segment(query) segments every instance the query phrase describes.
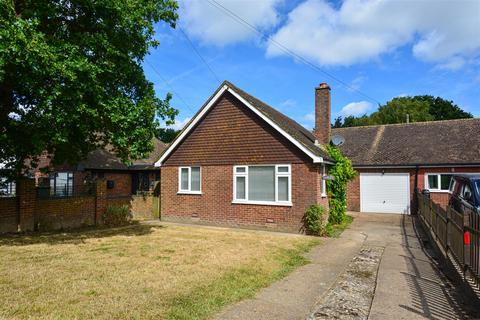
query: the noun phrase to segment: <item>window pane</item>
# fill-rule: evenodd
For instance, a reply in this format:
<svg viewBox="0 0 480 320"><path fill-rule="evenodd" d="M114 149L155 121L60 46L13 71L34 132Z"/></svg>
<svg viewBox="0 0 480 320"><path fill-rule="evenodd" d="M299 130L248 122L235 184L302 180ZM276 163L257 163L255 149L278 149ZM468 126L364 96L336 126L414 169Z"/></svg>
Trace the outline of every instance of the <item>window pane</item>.
<svg viewBox="0 0 480 320"><path fill-rule="evenodd" d="M248 176L249 176L248 186L249 190L248 192L249 200L256 201L254 200L263 201L275 201L275 192L274 188L275 172L275 166L253 166L249 168Z"/></svg>
<svg viewBox="0 0 480 320"><path fill-rule="evenodd" d="M278 172L283 173L287 173L289 172L289 168L286 166L279 166L278 168Z"/></svg>
<svg viewBox="0 0 480 320"><path fill-rule="evenodd" d="M200 191L200 167L192 167L191 170L191 191Z"/></svg>
<svg viewBox="0 0 480 320"><path fill-rule="evenodd" d="M245 189L246 186L245 181L245 177L236 177L236 199L246 200L245 199L246 194Z"/></svg>
<svg viewBox="0 0 480 320"><path fill-rule="evenodd" d="M448 190L449 188L451 177L453 175L441 175L441 190Z"/></svg>
<svg viewBox="0 0 480 320"><path fill-rule="evenodd" d="M245 173L246 171L246 167L237 167L236 170L237 173Z"/></svg>
<svg viewBox="0 0 480 320"><path fill-rule="evenodd" d="M288 195L289 197L288 180L290 178L286 177L279 177L278 180L278 201L289 201Z"/></svg>
<svg viewBox="0 0 480 320"><path fill-rule="evenodd" d="M428 175L428 188L431 189L438 189L438 176L436 175Z"/></svg>
<svg viewBox="0 0 480 320"><path fill-rule="evenodd" d="M182 168L181 171L181 190L188 190L188 168Z"/></svg>

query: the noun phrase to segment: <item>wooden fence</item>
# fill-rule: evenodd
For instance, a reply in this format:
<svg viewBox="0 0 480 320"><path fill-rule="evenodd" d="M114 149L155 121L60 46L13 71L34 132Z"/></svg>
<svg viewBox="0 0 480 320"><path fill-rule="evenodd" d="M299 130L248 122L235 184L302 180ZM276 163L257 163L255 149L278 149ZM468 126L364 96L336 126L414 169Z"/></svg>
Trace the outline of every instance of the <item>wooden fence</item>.
<svg viewBox="0 0 480 320"><path fill-rule="evenodd" d="M474 281L477 288L480 288L480 263L479 265L480 253L479 249L480 243L480 211L476 208L465 207L462 214L449 206L445 209L434 202L427 196L417 192L418 206L418 213L421 220L425 226L433 235L447 257L455 262L459 266L464 277L469 277Z"/></svg>

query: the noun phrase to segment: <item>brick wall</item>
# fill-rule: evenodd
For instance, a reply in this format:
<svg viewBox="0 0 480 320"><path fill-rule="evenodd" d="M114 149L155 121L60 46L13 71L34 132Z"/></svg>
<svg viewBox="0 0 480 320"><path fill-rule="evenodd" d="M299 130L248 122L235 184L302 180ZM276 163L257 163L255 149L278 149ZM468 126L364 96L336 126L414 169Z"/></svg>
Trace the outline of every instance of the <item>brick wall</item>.
<svg viewBox="0 0 480 320"><path fill-rule="evenodd" d="M230 165L202 166L201 195L193 195L177 194L178 188L178 167L162 167L161 172L162 176L161 185L161 220L213 224L254 228L271 228L277 230L293 232L302 232L304 214L307 207L319 202L328 207L327 199L320 196L318 165L308 164L292 164L292 206L283 206L240 204L232 204L233 196L233 167Z"/></svg>
<svg viewBox="0 0 480 320"><path fill-rule="evenodd" d="M127 196L131 195L132 189L132 184L131 173L107 173L107 171L104 175L104 180L110 180L114 182L114 189L107 189L107 196Z"/></svg>
<svg viewBox="0 0 480 320"><path fill-rule="evenodd" d="M9 232L16 232L18 228L18 199L15 197L0 197L0 233Z"/></svg>
<svg viewBox="0 0 480 320"><path fill-rule="evenodd" d="M53 230L73 228L101 223L101 214L105 211L106 205L106 182L102 180L97 181L95 188L95 192L93 196L79 196L64 198L49 198L45 199L36 197L36 193L35 184L33 179L22 179L17 182L17 188L16 197L12 198L0 198L0 232L11 232L39 230Z"/></svg>
<svg viewBox="0 0 480 320"><path fill-rule="evenodd" d="M54 230L76 228L84 226L90 226L95 224L95 196L78 196L80 197L44 199L37 199L35 205L35 224L38 230Z"/></svg>

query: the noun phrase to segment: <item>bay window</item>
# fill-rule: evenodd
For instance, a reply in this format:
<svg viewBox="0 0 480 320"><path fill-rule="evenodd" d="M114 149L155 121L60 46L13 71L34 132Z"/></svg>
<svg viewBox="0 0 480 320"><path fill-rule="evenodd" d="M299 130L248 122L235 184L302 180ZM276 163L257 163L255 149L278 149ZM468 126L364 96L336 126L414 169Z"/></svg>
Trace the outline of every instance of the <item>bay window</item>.
<svg viewBox="0 0 480 320"><path fill-rule="evenodd" d="M201 194L201 172L200 167L179 167L179 189L178 193L184 193Z"/></svg>
<svg viewBox="0 0 480 320"><path fill-rule="evenodd" d="M234 193L233 198L235 203L273 204L284 205L291 205L291 165L255 165L253 166L234 166Z"/></svg>
<svg viewBox="0 0 480 320"><path fill-rule="evenodd" d="M430 191L437 192L448 192L449 190L450 182L452 175L453 174L426 174L425 183L426 188Z"/></svg>

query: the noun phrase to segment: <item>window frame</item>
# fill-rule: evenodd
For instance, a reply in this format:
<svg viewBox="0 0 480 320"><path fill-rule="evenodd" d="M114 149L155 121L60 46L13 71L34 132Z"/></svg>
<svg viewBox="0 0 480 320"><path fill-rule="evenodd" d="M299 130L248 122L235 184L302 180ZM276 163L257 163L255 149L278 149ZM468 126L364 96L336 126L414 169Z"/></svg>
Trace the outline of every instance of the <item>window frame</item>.
<svg viewBox="0 0 480 320"><path fill-rule="evenodd" d="M452 185L451 180L449 183L449 187L446 189L441 189L441 176L444 175L450 175L450 176L454 175L454 173L448 172L442 172L438 173L426 173L424 178L425 184L425 189L429 190L430 192L441 193L450 193ZM429 181L429 177L431 176L436 176L437 178L437 182L438 188L430 188Z"/></svg>
<svg viewBox="0 0 480 320"><path fill-rule="evenodd" d="M182 167L178 167L178 190L177 194L202 194L202 170L201 166L180 166ZM192 174L192 168L199 168L199 181L200 183L199 190L191 190ZM181 177L182 169L187 169L188 171L188 189L182 189L182 183Z"/></svg>
<svg viewBox="0 0 480 320"><path fill-rule="evenodd" d="M71 197L74 195L75 191L75 175L73 171L57 171L50 174L49 177L50 196L53 197ZM66 187L67 193L65 194L59 194L58 191L60 191L57 186L57 182L59 174L66 174L67 176L66 182L67 181ZM52 179L53 181L53 189L52 186ZM71 187L70 185L71 182Z"/></svg>
<svg viewBox="0 0 480 320"><path fill-rule="evenodd" d="M322 164L321 167L322 172L321 173L321 197L323 198L327 197L327 187L325 178L328 174L326 165L324 164Z"/></svg>
<svg viewBox="0 0 480 320"><path fill-rule="evenodd" d="M233 198L232 203L237 204L269 205L278 206L292 206L292 169L290 164L263 164L259 165L233 165ZM248 175L249 173L249 167L275 167L274 190L275 200L271 201L249 200L249 187L248 189L249 179ZM278 181L280 177L284 177L288 178L288 200L279 200ZM237 177L245 177L245 199L237 199ZM285 172L280 172L278 167L287 167L289 171ZM237 172L237 168L245 168L245 172Z"/></svg>

